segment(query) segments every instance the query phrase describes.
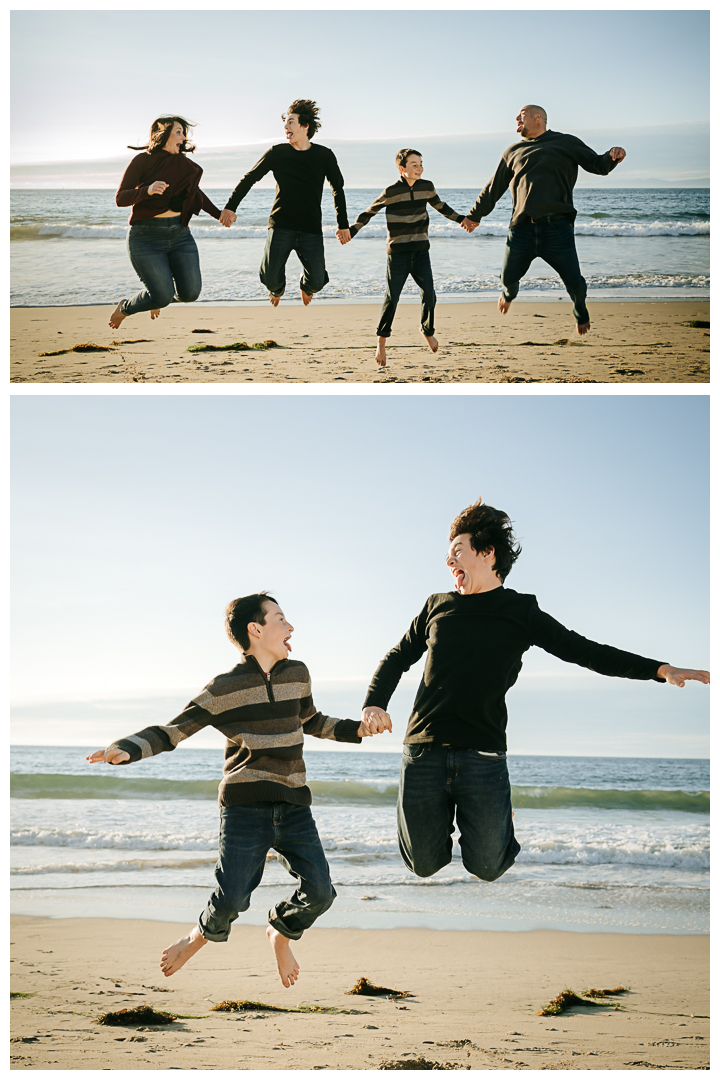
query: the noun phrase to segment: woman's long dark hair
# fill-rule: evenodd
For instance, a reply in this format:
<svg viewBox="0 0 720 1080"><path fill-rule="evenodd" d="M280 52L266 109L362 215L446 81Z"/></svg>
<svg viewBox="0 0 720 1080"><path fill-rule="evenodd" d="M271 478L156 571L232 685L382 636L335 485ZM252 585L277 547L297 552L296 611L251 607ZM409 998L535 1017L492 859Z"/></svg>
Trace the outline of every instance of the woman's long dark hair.
<svg viewBox="0 0 720 1080"><path fill-rule="evenodd" d="M182 127L185 135L185 140L179 147L179 153L192 153L196 148L194 144L188 142L188 130L196 125L181 116L173 115L164 115L154 120L151 126L147 144L143 146L127 146L134 150L144 150L149 154L153 154L163 150L175 123L179 123Z"/></svg>

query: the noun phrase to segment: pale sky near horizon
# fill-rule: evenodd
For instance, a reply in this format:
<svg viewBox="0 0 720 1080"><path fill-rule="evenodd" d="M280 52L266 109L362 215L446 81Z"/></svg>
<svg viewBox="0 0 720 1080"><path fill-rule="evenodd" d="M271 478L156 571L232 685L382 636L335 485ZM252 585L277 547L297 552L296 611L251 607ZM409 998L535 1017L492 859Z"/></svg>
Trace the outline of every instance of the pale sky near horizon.
<svg viewBox="0 0 720 1080"><path fill-rule="evenodd" d="M547 108L551 126L559 130L642 127L709 120L709 13L705 11L252 11L16 11L11 14L11 160L15 163L103 158L125 152L127 144L145 139L151 119L168 110L198 121L195 138L200 148L282 140L280 114L295 96L315 97L322 107L322 135L329 139L360 139L508 130L508 142L514 137L516 110L531 101Z"/></svg>
<svg viewBox="0 0 720 1080"><path fill-rule="evenodd" d="M272 590L295 626L293 656L307 662L315 680L368 680L381 657L403 634L429 594L452 587L444 561L451 518L478 496L510 513L524 548L506 586L536 594L541 607L585 636L678 665L708 666L708 397L655 395L271 395L248 395L34 395L12 400L14 539L14 693L19 697L110 697L144 689L197 687L239 659L223 632L223 610L232 597L264 588ZM707 689L696 684L681 690L591 676L585 694L592 707L595 682L608 715L615 701L653 732L659 707L672 710L666 721L678 740L686 708L696 729L706 725ZM527 654L517 698L583 673L534 648ZM532 708L552 721L552 695L540 695Z"/></svg>

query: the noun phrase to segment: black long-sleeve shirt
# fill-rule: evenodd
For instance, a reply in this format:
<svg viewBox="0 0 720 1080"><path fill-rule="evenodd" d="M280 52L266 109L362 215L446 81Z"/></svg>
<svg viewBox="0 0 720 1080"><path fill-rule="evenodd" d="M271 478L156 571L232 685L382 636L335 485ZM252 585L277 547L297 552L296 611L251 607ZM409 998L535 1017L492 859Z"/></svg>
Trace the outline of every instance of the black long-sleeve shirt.
<svg viewBox="0 0 720 1080"><path fill-rule="evenodd" d="M533 644L562 659L605 675L663 682L656 674L662 663L589 640L567 628L540 609L535 596L502 587L474 594L444 593L431 595L403 639L384 657L373 677L364 704L385 709L401 677L427 650L427 658L405 737L405 743L440 743L489 752L506 751L507 710L504 695L515 684L522 666L522 655Z"/></svg>
<svg viewBox="0 0 720 1080"><path fill-rule="evenodd" d="M322 216L321 203L324 180L328 179L333 194L338 228L347 229L348 223L343 180L335 155L329 148L312 143L306 151L295 150L289 143L273 145L242 179L226 202L226 208L234 211L253 185L269 172L273 173L276 183L276 194L269 221L270 228L286 228L308 233L322 233Z"/></svg>
<svg viewBox="0 0 720 1080"><path fill-rule="evenodd" d="M588 172L605 176L620 163L611 159L608 152L600 156L575 136L548 130L536 138L512 144L504 152L494 175L481 192L468 217L477 222L491 213L501 196L510 188L513 201L513 213L510 225L514 226L527 219L534 219L552 215L570 215L574 221L576 214L572 197L579 166Z"/></svg>

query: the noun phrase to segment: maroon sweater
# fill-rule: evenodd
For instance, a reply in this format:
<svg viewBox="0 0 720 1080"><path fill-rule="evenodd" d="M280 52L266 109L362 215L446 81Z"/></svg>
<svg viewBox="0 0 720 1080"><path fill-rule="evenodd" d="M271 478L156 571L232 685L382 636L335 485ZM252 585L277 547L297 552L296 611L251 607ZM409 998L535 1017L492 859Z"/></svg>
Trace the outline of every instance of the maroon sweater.
<svg viewBox="0 0 720 1080"><path fill-rule="evenodd" d="M134 157L126 169L116 194L116 206L133 206L129 224L133 225L168 211L171 198L185 193L182 204L181 217L182 224L188 226L191 216L197 215L203 210L218 220L221 212L200 189L199 184L203 170L199 165L181 153L175 154L162 150L153 155L143 152ZM148 187L160 179L169 185L161 195L148 195Z"/></svg>

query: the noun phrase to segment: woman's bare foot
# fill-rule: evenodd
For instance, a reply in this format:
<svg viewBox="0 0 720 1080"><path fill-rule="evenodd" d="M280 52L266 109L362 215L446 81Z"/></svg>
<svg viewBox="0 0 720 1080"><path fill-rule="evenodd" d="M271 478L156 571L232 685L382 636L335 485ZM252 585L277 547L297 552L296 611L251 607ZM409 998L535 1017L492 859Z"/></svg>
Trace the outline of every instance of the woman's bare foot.
<svg viewBox="0 0 720 1080"><path fill-rule="evenodd" d="M311 303L313 294L308 294L301 288L301 294L303 302L305 306L309 305Z"/></svg>
<svg viewBox="0 0 720 1080"><path fill-rule="evenodd" d="M161 960L161 969L166 977L170 976L180 969L196 952L206 944L206 940L201 934L199 929L196 925L190 932L176 941L163 952Z"/></svg>
<svg viewBox="0 0 720 1080"><path fill-rule="evenodd" d="M588 319L588 322L583 324L577 324L577 332L580 336L584 335L588 333L590 329L590 322Z"/></svg>
<svg viewBox="0 0 720 1080"><path fill-rule="evenodd" d="M152 309L150 313L151 317L152 321L153 320L159 317L160 313L160 309Z"/></svg>
<svg viewBox="0 0 720 1080"><path fill-rule="evenodd" d="M427 335L421 332L421 333L428 346L434 354L438 351L438 342L436 338L432 335Z"/></svg>
<svg viewBox="0 0 720 1080"><path fill-rule="evenodd" d="M274 307L278 307L281 297L269 293L270 304Z"/></svg>
<svg viewBox="0 0 720 1080"><path fill-rule="evenodd" d="M386 339L382 337L378 337L378 342L375 357L378 366L385 367L387 358L386 357L385 343Z"/></svg>
<svg viewBox="0 0 720 1080"><path fill-rule="evenodd" d="M273 950L282 983L287 988L294 984L299 976L299 967L290 948L290 941L272 926L268 926L266 931L268 939Z"/></svg>
<svg viewBox="0 0 720 1080"><path fill-rule="evenodd" d="M498 309L502 314L506 314L509 310L511 305L511 301L506 300L502 294L501 294L498 300Z"/></svg>
<svg viewBox="0 0 720 1080"><path fill-rule="evenodd" d="M122 312L121 307L125 300L121 300L112 314L109 321L110 328L118 329L122 322L126 317Z"/></svg>

